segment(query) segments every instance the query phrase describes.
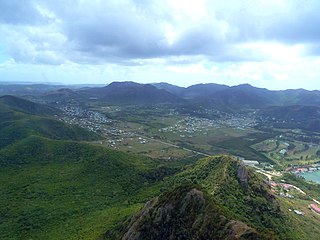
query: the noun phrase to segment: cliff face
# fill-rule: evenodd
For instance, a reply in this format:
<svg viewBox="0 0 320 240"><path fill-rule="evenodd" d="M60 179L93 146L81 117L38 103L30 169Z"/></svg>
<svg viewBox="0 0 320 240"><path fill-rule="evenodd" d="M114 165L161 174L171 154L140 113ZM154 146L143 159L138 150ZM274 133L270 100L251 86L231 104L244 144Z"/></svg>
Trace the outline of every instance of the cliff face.
<svg viewBox="0 0 320 240"><path fill-rule="evenodd" d="M248 226L242 222L230 219L223 214L219 207L215 205L203 191L191 186L181 186L147 203L141 211L132 218L126 229L116 237L109 234L109 238L128 240L140 240L147 239L151 240L176 239L186 240L190 239L225 239L229 240L244 239L264 239L256 230Z"/></svg>
<svg viewBox="0 0 320 240"><path fill-rule="evenodd" d="M237 174L237 178L239 181L242 187L247 188L248 186L248 171L246 167L245 168L244 164L240 164L239 168L238 166Z"/></svg>

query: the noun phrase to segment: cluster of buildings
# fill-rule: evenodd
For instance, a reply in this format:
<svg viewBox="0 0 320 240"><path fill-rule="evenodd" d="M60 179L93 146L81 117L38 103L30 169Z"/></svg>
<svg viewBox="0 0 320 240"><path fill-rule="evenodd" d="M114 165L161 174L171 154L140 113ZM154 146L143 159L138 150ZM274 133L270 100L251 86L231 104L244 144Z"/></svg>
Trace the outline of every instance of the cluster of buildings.
<svg viewBox="0 0 320 240"><path fill-rule="evenodd" d="M196 132L200 132L205 131L205 134L209 127L217 128L220 127L214 120L212 120L204 118L191 117L187 117L183 119L182 119L172 126L159 129L159 132L168 132L188 134L192 134ZM181 135L179 136L183 137L186 135Z"/></svg>
<svg viewBox="0 0 320 240"><path fill-rule="evenodd" d="M106 143L109 147L116 148L120 144L127 138L136 138L140 144L145 144L148 142L147 139L138 136L135 132L125 131L116 127L116 121L110 119L98 112L93 111L84 109L80 107L68 105L60 108L65 114L59 120L63 121L69 124L74 124L87 129L93 132L98 133L109 139L105 142L99 141L100 144Z"/></svg>
<svg viewBox="0 0 320 240"><path fill-rule="evenodd" d="M320 171L320 163L316 163L316 164L307 165L303 166L297 166L289 167L284 171L289 172L296 174L298 174L308 172Z"/></svg>
<svg viewBox="0 0 320 240"><path fill-rule="evenodd" d="M294 196L288 192L292 191L290 190L294 190L299 193L305 195L307 194L299 188L291 184L285 183L278 183L273 181L269 181L269 183L273 192L276 193L278 193L280 196L290 198L294 198Z"/></svg>
<svg viewBox="0 0 320 240"><path fill-rule="evenodd" d="M98 112L93 111L89 111L77 106L74 106L68 105L60 108L64 113L63 118L62 116L59 120L63 121L69 124L75 124L87 129L90 131L95 132L99 132L103 129L100 124L104 124L112 122L112 120L111 120L102 114Z"/></svg>
<svg viewBox="0 0 320 240"><path fill-rule="evenodd" d="M292 199L296 197L292 194L290 194L292 189L293 189L304 195L306 195L306 193L299 188L293 185L285 183L277 183L273 181L269 181L270 187L271 185L271 190L275 193L279 194L279 196ZM318 214L320 214L320 208L319 204L320 204L317 200L313 199L314 203L312 203L309 205L309 209ZM304 213L299 210L293 210L294 214L295 213L298 215L304 215ZM290 208L289 211L292 211Z"/></svg>
<svg viewBox="0 0 320 240"><path fill-rule="evenodd" d="M236 129L248 129L253 127L257 124L255 120L244 116L237 116L233 115L231 116L227 115L226 117L215 119L214 120L205 118L191 117L189 116L177 122L172 126L159 129L159 132L167 132L180 133L182 138L186 136L191 137L193 136L189 134L197 132L202 132L202 134L207 134L207 130L211 128L217 128L228 127Z"/></svg>

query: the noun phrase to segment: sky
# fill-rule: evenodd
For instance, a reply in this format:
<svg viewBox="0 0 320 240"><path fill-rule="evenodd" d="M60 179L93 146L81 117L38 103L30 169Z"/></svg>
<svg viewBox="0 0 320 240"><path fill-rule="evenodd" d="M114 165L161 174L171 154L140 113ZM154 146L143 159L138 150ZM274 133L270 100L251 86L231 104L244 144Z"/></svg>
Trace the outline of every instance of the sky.
<svg viewBox="0 0 320 240"><path fill-rule="evenodd" d="M248 83L254 86L275 89L303 88L311 90L320 88L320 1L314 0L147 0L0 0L0 81L11 82L37 82L75 84L105 84L115 81L133 81L141 83L166 82L182 86L188 86L199 83L216 83L230 85Z"/></svg>

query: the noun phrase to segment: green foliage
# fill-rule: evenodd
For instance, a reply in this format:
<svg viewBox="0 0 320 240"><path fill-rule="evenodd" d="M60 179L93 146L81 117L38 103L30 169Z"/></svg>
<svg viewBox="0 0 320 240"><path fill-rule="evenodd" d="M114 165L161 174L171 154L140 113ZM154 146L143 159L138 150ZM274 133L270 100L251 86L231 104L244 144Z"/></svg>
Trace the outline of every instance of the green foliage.
<svg viewBox="0 0 320 240"><path fill-rule="evenodd" d="M274 137L277 133L269 133L263 132L265 133L255 133L249 134L243 137L235 138L216 143L214 142L211 143L213 146L221 148L226 150L228 153L243 157L249 160L255 160L263 162L271 162L271 160L266 157L266 156L252 148L251 146L255 144L263 141L270 138Z"/></svg>
<svg viewBox="0 0 320 240"><path fill-rule="evenodd" d="M33 136L18 143L0 150L0 182L1 186L0 193L0 239L78 239L82 238L89 239L96 239L103 232L109 229L116 223L136 212L142 204L159 193L161 186L161 182L145 177L151 174L158 165L149 159L135 156L116 151L81 143L50 140Z"/></svg>
<svg viewBox="0 0 320 240"><path fill-rule="evenodd" d="M296 176L296 175L288 173L284 173L281 179L300 188L304 191L312 195L309 197L320 199L320 184L316 184L310 183L301 178Z"/></svg>
<svg viewBox="0 0 320 240"><path fill-rule="evenodd" d="M76 126L72 126L59 121L49 117L44 116L40 116L29 114L19 111L14 110L11 106L5 105L0 103L0 145L0 149L11 144L15 142L23 139L31 135L41 136L54 139L69 140L94 140L98 138L98 136L82 128Z"/></svg>
<svg viewBox="0 0 320 240"><path fill-rule="evenodd" d="M274 239L259 234L254 230L241 222L232 220L224 216L223 212L217 204L213 202L211 197L203 191L199 190L201 186L190 184L182 184L161 195L161 196L146 204L144 208L127 223L127 227L120 226L116 230L110 231L105 235L105 239L140 239L142 240L183 239L189 240L194 239L234 239L235 234L242 239Z"/></svg>
<svg viewBox="0 0 320 240"><path fill-rule="evenodd" d="M228 156L220 156L202 159L194 166L176 175L172 180L173 184L179 185L185 183L193 183L201 185L212 197L215 202L219 203L226 215L234 219L238 219L266 234L285 236L291 234L287 220L280 210L279 204L275 198L270 192L268 186L264 183L262 179L251 170L246 170L239 162Z"/></svg>
<svg viewBox="0 0 320 240"><path fill-rule="evenodd" d="M0 97L0 103L1 105L5 105L16 111L21 112L28 114L45 116L46 115L52 115L60 113L61 112L57 109L44 105L32 102L28 100L9 95L5 95Z"/></svg>

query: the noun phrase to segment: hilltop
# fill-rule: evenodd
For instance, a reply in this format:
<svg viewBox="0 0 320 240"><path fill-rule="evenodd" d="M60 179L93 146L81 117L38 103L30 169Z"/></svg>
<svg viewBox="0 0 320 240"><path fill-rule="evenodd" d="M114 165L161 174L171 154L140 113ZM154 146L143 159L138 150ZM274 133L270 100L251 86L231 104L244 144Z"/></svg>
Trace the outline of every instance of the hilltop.
<svg viewBox="0 0 320 240"><path fill-rule="evenodd" d="M281 239L285 238L296 239L290 228L290 221L282 212L279 202L271 192L267 183L252 170L245 167L238 161L228 156L217 156L199 160L196 164L190 167L168 180L169 186L175 186L162 195L147 203L143 209L129 221L116 230L108 232L105 236L106 239L180 239Z"/></svg>
<svg viewBox="0 0 320 240"><path fill-rule="evenodd" d="M112 104L127 104L131 105L138 104L150 105L151 104L174 103L182 101L182 99L175 95L162 89L159 89L154 86L150 84L140 84L132 82L114 82L102 88L92 88L79 91L79 93L83 94L89 98L91 97L97 98L102 101L105 101Z"/></svg>
<svg viewBox="0 0 320 240"><path fill-rule="evenodd" d="M204 191L199 190L199 186L185 185L176 188L147 203L141 211L133 217L123 233L117 236L113 233L108 233L105 239L124 239L128 240L149 239L159 240L164 239L254 239L267 239L252 228L240 221L236 221L226 217L220 207L212 202L211 197Z"/></svg>

